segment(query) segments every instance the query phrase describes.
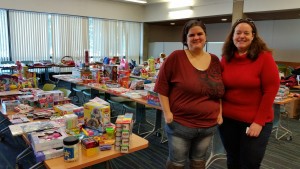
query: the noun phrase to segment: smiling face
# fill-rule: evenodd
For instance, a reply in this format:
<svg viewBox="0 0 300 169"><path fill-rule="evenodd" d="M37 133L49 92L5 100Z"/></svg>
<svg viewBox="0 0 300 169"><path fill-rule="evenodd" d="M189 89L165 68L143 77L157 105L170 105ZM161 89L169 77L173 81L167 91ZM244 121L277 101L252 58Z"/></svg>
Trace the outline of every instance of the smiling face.
<svg viewBox="0 0 300 169"><path fill-rule="evenodd" d="M197 50L201 49L202 50L205 45L206 41L206 35L203 29L199 26L194 26L190 28L187 35L187 45L190 50Z"/></svg>
<svg viewBox="0 0 300 169"><path fill-rule="evenodd" d="M235 27L233 35L233 42L237 49L240 54L246 53L249 48L251 44L254 37L253 31L251 26L247 23L240 23Z"/></svg>

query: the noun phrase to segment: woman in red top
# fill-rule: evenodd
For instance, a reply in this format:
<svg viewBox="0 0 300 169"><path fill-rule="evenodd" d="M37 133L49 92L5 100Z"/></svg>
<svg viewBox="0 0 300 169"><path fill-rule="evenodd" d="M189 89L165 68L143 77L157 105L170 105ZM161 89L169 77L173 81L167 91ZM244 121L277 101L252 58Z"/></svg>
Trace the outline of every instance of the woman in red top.
<svg viewBox="0 0 300 169"><path fill-rule="evenodd" d="M206 29L204 24L198 20L191 20L184 25L182 36L182 40L183 44L187 49L175 51L169 55L162 65L156 83L154 91L159 93L160 102L163 110L166 124L165 128L168 136L169 156L167 163L167 169L183 169L188 157L190 160L190 169L205 169L205 155L213 134L217 128L217 123L222 123L222 118L220 106L220 99L223 95L224 91L224 87L221 77L221 67L219 59L215 55L207 53L203 49L206 43Z"/></svg>
<svg viewBox="0 0 300 169"><path fill-rule="evenodd" d="M220 127L220 132L223 143L227 153L227 163L228 169L259 169L261 164L272 129L273 113L272 104L279 88L279 76L277 67L274 61L270 50L265 43L259 36L254 22L250 19L239 19L232 27L231 31L226 40L223 47L223 56L221 62L223 71L222 75L225 88L225 94L222 101L223 107L223 123Z"/></svg>

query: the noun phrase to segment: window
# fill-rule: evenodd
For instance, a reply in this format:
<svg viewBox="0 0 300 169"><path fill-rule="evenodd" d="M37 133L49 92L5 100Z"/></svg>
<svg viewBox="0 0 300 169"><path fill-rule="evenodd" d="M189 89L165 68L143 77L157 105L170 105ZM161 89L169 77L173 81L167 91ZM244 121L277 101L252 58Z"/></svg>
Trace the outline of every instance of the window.
<svg viewBox="0 0 300 169"><path fill-rule="evenodd" d="M93 61L98 61L106 57L110 57L117 56L121 57L125 56L128 60L132 59L138 61L139 61L140 52L141 48L141 36L142 28L141 30L142 25L141 23L133 22L129 22L113 20L109 20L94 18L89 18L89 35L90 55L93 56Z"/></svg>
<svg viewBox="0 0 300 169"><path fill-rule="evenodd" d="M7 11L5 10L0 10L0 61L8 61L10 60L9 55L9 49L8 32L7 15Z"/></svg>

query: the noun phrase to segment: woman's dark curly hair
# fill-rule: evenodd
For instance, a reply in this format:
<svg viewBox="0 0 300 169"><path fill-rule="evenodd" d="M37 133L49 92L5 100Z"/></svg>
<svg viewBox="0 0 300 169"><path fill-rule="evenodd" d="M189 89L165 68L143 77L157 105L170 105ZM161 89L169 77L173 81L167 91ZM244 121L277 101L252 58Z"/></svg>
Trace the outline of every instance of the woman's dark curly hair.
<svg viewBox="0 0 300 169"><path fill-rule="evenodd" d="M195 26L200 26L203 30L206 35L206 28L205 24L200 20L198 19L196 20L191 20L185 23L185 24L182 31L182 42L184 46L188 47L187 42L187 36L190 29Z"/></svg>
<svg viewBox="0 0 300 169"><path fill-rule="evenodd" d="M246 23L251 26L252 30L253 37L254 37L250 46L248 50L248 54L247 57L253 61L257 59L259 53L263 51L270 51L271 53L271 49L269 49L263 39L259 37L256 26L255 25L252 19L248 18L246 19L240 19L235 22L232 27L230 33L227 37L224 43L222 50L222 56L229 62L234 56L234 54L237 50L236 46L235 46L233 41L233 37L235 30L236 26L241 23Z"/></svg>

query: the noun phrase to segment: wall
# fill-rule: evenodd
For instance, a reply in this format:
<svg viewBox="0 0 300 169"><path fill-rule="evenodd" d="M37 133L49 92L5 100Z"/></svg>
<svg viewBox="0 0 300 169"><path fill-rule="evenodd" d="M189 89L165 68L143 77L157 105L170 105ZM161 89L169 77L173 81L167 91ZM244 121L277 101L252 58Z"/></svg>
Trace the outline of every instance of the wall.
<svg viewBox="0 0 300 169"><path fill-rule="evenodd" d="M112 1L104 0L0 0L0 8L10 9L14 9L39 12L56 13L73 15L94 17L112 19L131 21L137 21L139 22L143 21L144 15L144 6L139 5L130 3L124 3Z"/></svg>
<svg viewBox="0 0 300 169"><path fill-rule="evenodd" d="M273 49L274 60L279 61L300 62L300 19L293 19L289 20L283 20L261 21L256 21L255 23L259 32L259 34L265 41L269 47ZM181 40L180 36L182 27L162 26L149 26L149 43L158 42L180 42ZM206 24L207 29L208 39L209 42L223 42L227 35L230 30L231 24L229 23L221 23L217 24ZM151 53L151 51L148 52Z"/></svg>
<svg viewBox="0 0 300 169"><path fill-rule="evenodd" d="M193 8L193 13L190 17L185 16L185 18L190 18L210 16L214 16L231 15L233 10L233 0L193 0L194 3ZM244 12L255 12L272 11L290 9L299 9L300 5L299 0L286 0L283 4L283 0L244 0ZM145 16L144 21L149 22L167 20L172 20L168 14L169 8L168 3L161 3L157 4L151 4L146 6L145 11Z"/></svg>
<svg viewBox="0 0 300 169"><path fill-rule="evenodd" d="M152 4L145 6L129 3L124 3L108 0L0 0L0 8L53 13L57 13L84 16L131 21L147 22L152 21L171 20L168 17L168 4L166 3ZM294 20L264 21L255 22L259 30L260 34L265 40L270 47L274 49L274 54L275 60L294 62L300 62L300 36L299 34L300 22L299 18ZM180 42L181 27L171 27L153 26L145 25L144 48L144 57L147 57L148 45L149 42ZM194 17L208 16L230 14L232 13L232 0L195 0ZM244 0L244 12L268 11L273 10L293 9L300 8L299 0L288 0L284 3L280 0ZM220 24L211 24L207 25L208 35L208 42L223 42L230 28L230 24L226 23Z"/></svg>

